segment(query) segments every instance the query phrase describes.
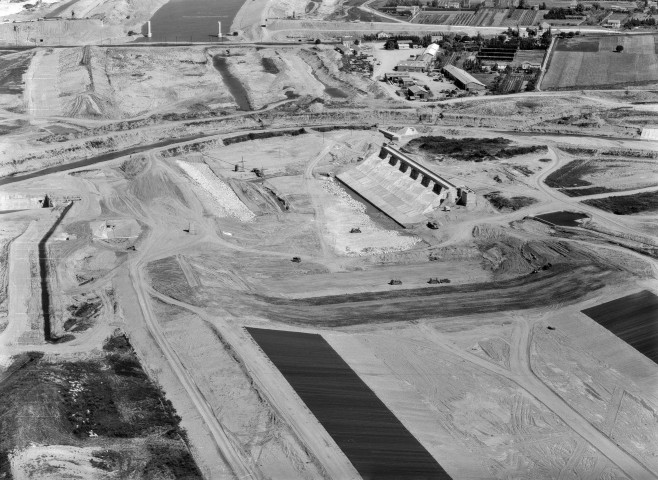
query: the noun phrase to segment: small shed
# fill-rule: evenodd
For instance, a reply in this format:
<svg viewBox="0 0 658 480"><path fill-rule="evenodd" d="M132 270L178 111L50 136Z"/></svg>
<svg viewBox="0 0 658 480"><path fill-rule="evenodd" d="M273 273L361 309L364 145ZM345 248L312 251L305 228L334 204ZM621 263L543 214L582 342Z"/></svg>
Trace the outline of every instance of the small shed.
<svg viewBox="0 0 658 480"><path fill-rule="evenodd" d="M409 87L408 86L407 93L408 96L411 100L413 96L413 98L423 100L427 99L428 95L429 95L427 91L419 86L414 85Z"/></svg>

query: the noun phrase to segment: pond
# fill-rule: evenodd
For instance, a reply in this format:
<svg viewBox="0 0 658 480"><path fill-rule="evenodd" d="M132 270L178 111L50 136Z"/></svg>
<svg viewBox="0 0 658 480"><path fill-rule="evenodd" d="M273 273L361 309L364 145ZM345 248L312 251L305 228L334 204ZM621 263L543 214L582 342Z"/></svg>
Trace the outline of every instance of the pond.
<svg viewBox="0 0 658 480"><path fill-rule="evenodd" d="M558 212L554 212L535 216L538 218L554 225L570 227L575 227L580 226L579 220L589 217L586 214L577 212L560 211Z"/></svg>

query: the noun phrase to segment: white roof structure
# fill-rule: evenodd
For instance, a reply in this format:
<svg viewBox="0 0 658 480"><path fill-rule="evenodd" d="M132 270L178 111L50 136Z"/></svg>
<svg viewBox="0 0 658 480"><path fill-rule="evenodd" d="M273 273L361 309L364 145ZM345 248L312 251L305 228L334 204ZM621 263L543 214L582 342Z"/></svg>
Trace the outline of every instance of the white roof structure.
<svg viewBox="0 0 658 480"><path fill-rule="evenodd" d="M658 128L645 128L642 130L641 137L642 139L651 140L658 140Z"/></svg>
<svg viewBox="0 0 658 480"><path fill-rule="evenodd" d="M439 51L439 45L435 43L431 43L426 49L424 53L424 54L428 54L434 56L436 56Z"/></svg>

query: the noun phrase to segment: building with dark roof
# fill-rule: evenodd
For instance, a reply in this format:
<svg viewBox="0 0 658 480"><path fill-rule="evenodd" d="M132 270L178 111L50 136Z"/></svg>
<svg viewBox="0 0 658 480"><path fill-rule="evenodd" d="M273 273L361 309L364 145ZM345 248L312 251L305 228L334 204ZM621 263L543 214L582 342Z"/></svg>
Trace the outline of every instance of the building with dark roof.
<svg viewBox="0 0 658 480"><path fill-rule="evenodd" d="M448 65L443 68L443 73L448 77L452 79L459 88L470 91L482 91L486 89L486 86L467 72L452 65Z"/></svg>

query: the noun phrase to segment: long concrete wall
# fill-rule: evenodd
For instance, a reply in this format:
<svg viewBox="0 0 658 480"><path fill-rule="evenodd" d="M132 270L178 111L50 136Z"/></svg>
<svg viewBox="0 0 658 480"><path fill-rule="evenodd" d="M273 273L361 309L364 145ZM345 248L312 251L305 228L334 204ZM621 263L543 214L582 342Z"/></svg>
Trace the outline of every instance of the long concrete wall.
<svg viewBox="0 0 658 480"><path fill-rule="evenodd" d="M389 165L394 166L400 161L400 171L405 172L410 168L410 177L415 180L417 179L424 186L431 189L443 199L448 199L454 202L457 198L458 190L456 186L412 159L406 155L388 145L383 145L379 154L379 159L388 160Z"/></svg>
<svg viewBox="0 0 658 480"><path fill-rule="evenodd" d="M406 226L426 221L426 215L446 202L453 203L457 200L458 188L451 183L390 146L384 145L379 153L373 155L353 168L338 175L338 179L401 225Z"/></svg>

